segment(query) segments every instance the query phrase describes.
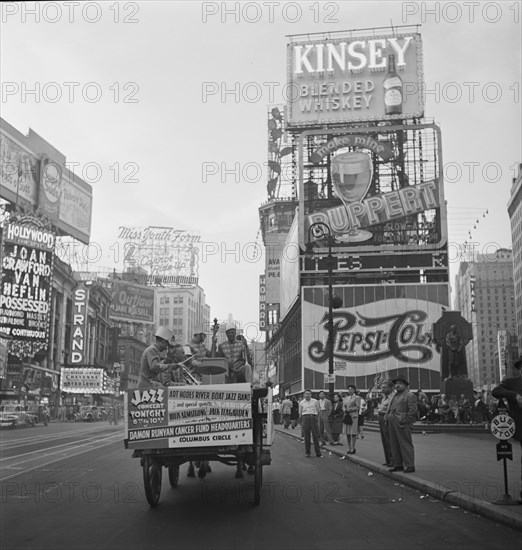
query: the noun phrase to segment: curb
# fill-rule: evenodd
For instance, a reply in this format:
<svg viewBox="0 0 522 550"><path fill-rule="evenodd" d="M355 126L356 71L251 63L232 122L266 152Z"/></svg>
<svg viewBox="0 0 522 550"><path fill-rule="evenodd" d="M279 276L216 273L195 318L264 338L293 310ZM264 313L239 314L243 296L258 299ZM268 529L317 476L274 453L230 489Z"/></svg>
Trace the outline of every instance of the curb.
<svg viewBox="0 0 522 550"><path fill-rule="evenodd" d="M522 518L513 517L502 512L502 506L492 504L486 501L474 499L460 492L441 489L440 486L434 483L409 474L403 474L399 472L390 472L384 467L360 456L350 455L345 458L354 463L371 471L399 482L438 499L460 507L465 510L482 516L519 531L522 531ZM276 427L276 432L286 435L295 439L302 440L299 435ZM333 447L327 445L322 448L338 456L345 456L345 453L341 452Z"/></svg>

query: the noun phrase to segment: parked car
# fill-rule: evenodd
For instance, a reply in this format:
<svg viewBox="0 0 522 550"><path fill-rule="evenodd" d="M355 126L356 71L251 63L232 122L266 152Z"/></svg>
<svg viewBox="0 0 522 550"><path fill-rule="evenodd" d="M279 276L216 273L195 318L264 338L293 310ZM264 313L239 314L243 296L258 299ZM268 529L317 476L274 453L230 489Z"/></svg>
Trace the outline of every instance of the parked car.
<svg viewBox="0 0 522 550"><path fill-rule="evenodd" d="M18 404L4 404L0 406L0 427L9 427L34 426L38 421L38 416L25 410L25 406Z"/></svg>
<svg viewBox="0 0 522 550"><path fill-rule="evenodd" d="M80 408L78 421L82 421L91 422L96 421L100 419L98 408L97 406L81 406Z"/></svg>

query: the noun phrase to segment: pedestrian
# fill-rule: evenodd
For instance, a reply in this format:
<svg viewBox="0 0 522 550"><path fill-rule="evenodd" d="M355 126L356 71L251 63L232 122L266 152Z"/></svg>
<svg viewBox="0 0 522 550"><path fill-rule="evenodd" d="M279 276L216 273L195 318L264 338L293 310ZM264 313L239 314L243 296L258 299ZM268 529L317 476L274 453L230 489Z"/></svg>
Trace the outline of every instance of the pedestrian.
<svg viewBox="0 0 522 550"><path fill-rule="evenodd" d="M342 433L344 412L342 398L340 394L336 393L334 396L334 401L332 407L331 420L332 418L332 436L335 443L332 444L342 446L340 435Z"/></svg>
<svg viewBox="0 0 522 550"><path fill-rule="evenodd" d="M522 356L514 363L514 367L517 371L515 376L510 378L504 378L499 385L492 390L492 397L499 399L505 399L509 407L509 413L515 422L515 433L513 438L519 441L522 449ZM522 504L522 454L521 456L521 488L519 496L519 503Z"/></svg>
<svg viewBox="0 0 522 550"><path fill-rule="evenodd" d="M383 395L382 399L378 406L378 419L381 438L385 459L384 466L393 467L393 463L390 439L389 428L386 420L386 416L390 402L395 394L394 385L392 381L387 381L381 388Z"/></svg>
<svg viewBox="0 0 522 550"><path fill-rule="evenodd" d="M331 429L331 424L332 402L328 399L327 399L324 391L319 392L319 406L320 410L319 415L319 434L322 445L329 444L333 444L333 439Z"/></svg>
<svg viewBox="0 0 522 550"><path fill-rule="evenodd" d="M361 402L359 411L358 420L357 434L357 438L364 438L364 419L368 411L368 406L366 401L364 397L363 397L358 393L359 397L361 398Z"/></svg>
<svg viewBox="0 0 522 550"><path fill-rule="evenodd" d="M462 393L458 401L458 422L467 424L471 422L471 414L470 416L471 409L471 405L469 399L467 399L465 395Z"/></svg>
<svg viewBox="0 0 522 550"><path fill-rule="evenodd" d="M419 388L416 393L417 401L418 399L419 420L423 421L426 420L427 416L429 412L428 398L426 394Z"/></svg>
<svg viewBox="0 0 522 550"><path fill-rule="evenodd" d="M361 402L361 398L356 393L356 385L348 385L348 396L343 401L343 409L351 418L351 424L346 424L343 420L343 433L346 435L348 448L346 455L355 454L356 450L355 449L356 441L358 430L358 419ZM340 459L346 459L345 455Z"/></svg>
<svg viewBox="0 0 522 550"><path fill-rule="evenodd" d="M292 402L287 395L286 395L281 404L281 412L283 420L284 425L284 429L288 429L290 425L291 421L291 418Z"/></svg>
<svg viewBox="0 0 522 550"><path fill-rule="evenodd" d="M318 400L311 398L311 390L305 390L303 399L299 404L299 417L301 421L302 428L305 444L305 452L307 457L310 457L311 453L311 436L313 440L315 453L317 457L322 457L322 455L319 443L319 428L318 419L320 410Z"/></svg>
<svg viewBox="0 0 522 550"><path fill-rule="evenodd" d="M296 428L298 424L299 414L299 404L297 398L294 396L292 396L291 401L292 401L291 416L291 423L292 429Z"/></svg>
<svg viewBox="0 0 522 550"><path fill-rule="evenodd" d="M275 425L280 425L281 423L281 419L280 408L281 406L278 398L274 398L272 406L272 409L273 421Z"/></svg>
<svg viewBox="0 0 522 550"><path fill-rule="evenodd" d="M391 399L386 417L389 430L391 449L393 460L393 466L388 470L393 472L398 471L404 471L404 473L410 473L415 472L414 455L414 448L412 440L412 427L417 418L418 413L417 398L413 394L409 392L409 381L401 375L392 381L395 385L395 394Z"/></svg>

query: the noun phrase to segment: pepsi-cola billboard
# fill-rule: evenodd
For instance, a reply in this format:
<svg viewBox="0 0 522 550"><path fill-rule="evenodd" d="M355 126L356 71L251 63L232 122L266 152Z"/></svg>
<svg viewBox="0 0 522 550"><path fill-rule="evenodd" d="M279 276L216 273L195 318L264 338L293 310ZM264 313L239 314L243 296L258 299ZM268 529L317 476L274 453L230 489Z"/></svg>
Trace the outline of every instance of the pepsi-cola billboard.
<svg viewBox="0 0 522 550"><path fill-rule="evenodd" d="M335 389L346 389L348 384L355 384L358 388L368 390L373 387L377 378L392 378L400 374L409 379L412 388L435 389L440 388L440 355L433 342L432 325L441 317L441 307L449 307L449 288L447 284L406 284L402 285L365 285L335 286L333 291L343 299L343 307L333 311ZM324 286L302 288L302 371L303 388L324 389L324 376L328 371L327 327L328 319L328 288Z"/></svg>

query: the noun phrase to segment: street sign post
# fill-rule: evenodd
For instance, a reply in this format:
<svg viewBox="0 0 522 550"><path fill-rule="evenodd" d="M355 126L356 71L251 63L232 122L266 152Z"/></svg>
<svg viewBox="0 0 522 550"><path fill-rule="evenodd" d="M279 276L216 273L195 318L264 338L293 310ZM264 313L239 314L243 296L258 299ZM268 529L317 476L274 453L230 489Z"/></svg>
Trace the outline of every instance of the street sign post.
<svg viewBox="0 0 522 550"><path fill-rule="evenodd" d="M324 384L327 385L335 382L335 374L325 374L324 377Z"/></svg>
<svg viewBox="0 0 522 550"><path fill-rule="evenodd" d="M508 414L502 413L493 418L491 424L491 432L499 441L496 446L497 454L497 461L503 460L503 464L505 493L501 499L493 502L493 504L502 505L518 505L518 501L513 499L508 492L507 466L506 459L513 460L512 446L507 440L513 436L515 432L515 422Z"/></svg>

